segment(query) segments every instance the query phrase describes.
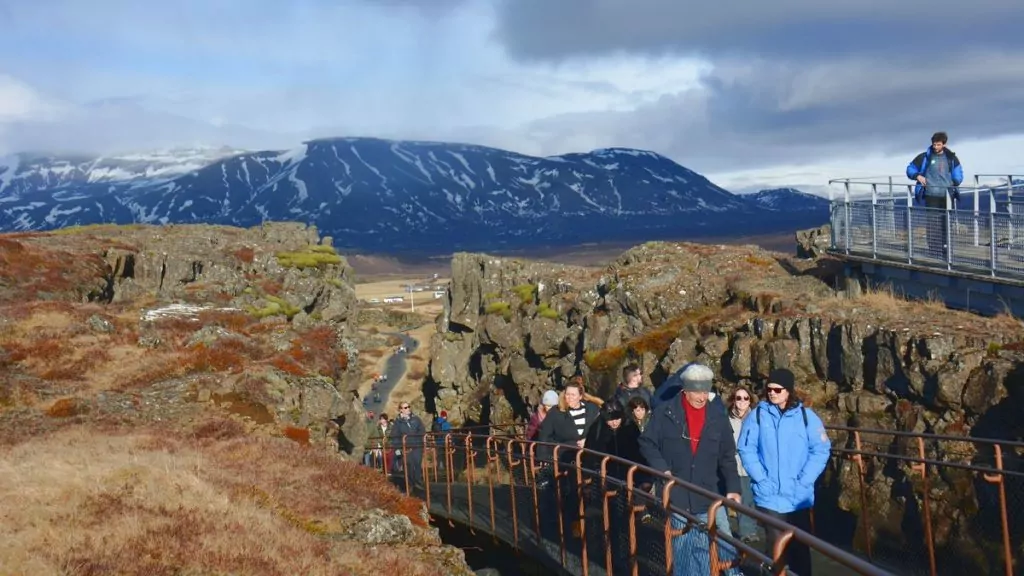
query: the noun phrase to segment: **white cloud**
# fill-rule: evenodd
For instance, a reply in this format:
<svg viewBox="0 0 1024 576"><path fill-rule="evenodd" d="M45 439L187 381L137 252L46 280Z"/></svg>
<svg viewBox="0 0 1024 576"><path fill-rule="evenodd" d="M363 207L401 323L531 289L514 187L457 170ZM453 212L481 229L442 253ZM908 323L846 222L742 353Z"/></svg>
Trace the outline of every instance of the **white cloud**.
<svg viewBox="0 0 1024 576"><path fill-rule="evenodd" d="M410 0L272 3L268 0L183 0L173 3L53 0L11 3L0 16L12 22L0 40L0 102L0 153L28 149L119 151L197 143L254 148L288 146L304 138L349 135L472 142L541 155L627 145L661 152L727 186L814 185L840 175L901 173L909 155L924 147L932 130L947 129L968 170L1018 170L1020 139L993 140L1024 131L1019 103L1024 97L1024 58L1021 53L987 41L942 57L942 73L915 77L916 53L879 58L868 49L824 56L805 45L806 57L778 56L800 38L777 38L763 58L737 54L789 22L828 23L831 13L819 7L794 18L797 0L789 0L767 12L764 30L745 20L742 28L708 33L672 18L674 5L638 0L634 11L580 13L550 3L442 0L428 5ZM720 16L741 9L725 1L704 22L736 22ZM1010 10L986 0L985 17L1005 18ZM531 6L549 21L533 21Z"/></svg>
<svg viewBox="0 0 1024 576"><path fill-rule="evenodd" d="M26 121L49 121L57 119L65 108L61 105L45 98L28 85L12 77L0 74L0 124L9 122Z"/></svg>

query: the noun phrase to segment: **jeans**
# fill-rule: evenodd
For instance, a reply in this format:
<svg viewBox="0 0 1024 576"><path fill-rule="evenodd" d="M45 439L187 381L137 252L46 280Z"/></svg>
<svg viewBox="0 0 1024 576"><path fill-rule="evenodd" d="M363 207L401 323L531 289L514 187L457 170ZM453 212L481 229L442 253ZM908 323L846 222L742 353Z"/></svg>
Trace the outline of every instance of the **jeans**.
<svg viewBox="0 0 1024 576"><path fill-rule="evenodd" d="M947 222L948 214L946 210L947 200L945 196L925 196L926 216L926 243L932 257L945 257L945 246L948 242L947 233Z"/></svg>
<svg viewBox="0 0 1024 576"><path fill-rule="evenodd" d="M756 536L758 527L756 521L746 514L738 513L738 536L741 538L750 538ZM742 503L746 506L753 507L753 497L751 489L751 481L749 476L740 476Z"/></svg>
<svg viewBox="0 0 1024 576"><path fill-rule="evenodd" d="M672 542L673 564L673 576L705 576L710 574L710 543L707 531L698 528L694 528L679 536L675 536ZM716 513L715 522L716 530L721 534L731 535L726 507L719 507ZM718 544L718 557L721 562L729 562L736 558L735 548L719 539ZM673 529L682 529L688 524L688 520L681 515L673 513L671 517L671 524ZM741 576L739 568L731 568L720 573L726 576ZM695 515L700 522L707 522L707 512Z"/></svg>

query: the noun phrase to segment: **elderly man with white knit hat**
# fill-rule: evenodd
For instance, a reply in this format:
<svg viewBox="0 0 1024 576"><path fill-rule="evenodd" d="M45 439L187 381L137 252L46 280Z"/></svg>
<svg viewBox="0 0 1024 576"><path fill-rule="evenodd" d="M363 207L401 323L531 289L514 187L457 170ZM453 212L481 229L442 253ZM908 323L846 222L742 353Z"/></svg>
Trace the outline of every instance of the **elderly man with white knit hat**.
<svg viewBox="0 0 1024 576"><path fill-rule="evenodd" d="M692 362L673 376L681 382L680 391L673 399L661 403L653 412L651 419L640 438L640 451L651 467L714 493L719 493L719 485L724 483L727 498L740 502L740 481L736 464L736 448L731 426L725 411L714 408L708 409L714 374L710 367ZM710 574L709 540L706 532L695 528L673 539L674 574L690 576ZM703 522L707 522L708 510L713 501L675 484L670 497L672 506L689 512ZM718 532L731 535L726 509L720 506L714 519ZM723 542L718 542L719 556L722 561L730 561L735 554L734 548ZM682 529L689 522L683 515L673 513L671 520L674 529ZM725 575L739 574L738 570L726 570Z"/></svg>

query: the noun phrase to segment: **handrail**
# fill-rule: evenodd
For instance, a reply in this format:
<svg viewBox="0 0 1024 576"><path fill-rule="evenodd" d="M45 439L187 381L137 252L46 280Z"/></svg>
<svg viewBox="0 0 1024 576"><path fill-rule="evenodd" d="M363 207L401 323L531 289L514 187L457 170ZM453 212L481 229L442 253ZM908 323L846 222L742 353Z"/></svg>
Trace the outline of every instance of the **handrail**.
<svg viewBox="0 0 1024 576"><path fill-rule="evenodd" d="M753 559L781 574L786 570L779 562L790 542L799 542L859 574L886 574L890 573L816 535L812 516L811 532L804 532L744 504L737 503L660 471L611 455L567 445L528 441L512 435L478 435L471 433L423 434L421 447L426 450L443 450L446 466L447 513L451 519L455 454L464 449L468 485L474 484L473 465L477 454L483 454L490 495L482 505L490 504L490 532L499 531L495 515L495 491L507 490L512 496L512 523L531 516L536 534L541 534L540 512L537 508L538 471L551 466L557 478L576 477L580 486L590 486L597 479L605 489L601 504L604 523L594 528L607 539L614 527L609 520L608 502L624 490L627 498L629 542L628 558L635 575L640 559L635 514L653 505L666 515L661 529L666 548L665 574L672 572L672 540L696 528L710 538L709 574L718 574L731 564L718 562L718 552L724 546L736 552L736 563ZM841 442L833 441L833 457L852 464L858 483L851 489L860 493L857 528L864 536L857 540L869 560L877 560L873 542L877 521L887 521L866 505L879 494L870 494L873 485L894 473L894 469L869 465L870 461L899 463L902 476L919 478L910 484L919 500L920 526L930 574L937 576L939 548L931 492L933 483L952 483L957 476L948 477L944 470L975 474L977 490L990 490L998 517L1002 571L1008 576L1014 573L1014 550L1011 537L1006 482L1013 481L1016 488L1024 485L1024 471L1005 469L1004 455L1024 450L1024 442L838 425L825 426L831 435L845 435ZM720 508L751 518L761 525L778 529L783 536L769 555L732 536L720 533L715 526L715 511ZM680 510L671 503L670 492L677 486L709 500L708 521L698 523L694 511ZM636 475L658 480L663 484L660 498L637 490ZM515 489L531 491L534 510L516 514ZM559 514L559 535L562 566L566 556L566 529ZM624 481L608 475L609 464L628 468ZM681 530L673 529L668 517L674 513L690 523ZM495 468L507 468L508 484L495 483ZM614 560L609 547L603 550L609 574ZM550 459L536 457L538 447L551 451ZM578 516L585 516L586 509L581 489ZM892 442L866 441L874 436L888 436ZM515 528L512 544L520 546L519 527ZM584 545L582 573L586 574L587 554ZM476 505L468 488L468 507ZM865 444L889 447L877 449L865 448ZM516 485L521 470L524 485ZM599 470L587 462L600 462ZM564 454L576 455L567 461Z"/></svg>
<svg viewBox="0 0 1024 576"><path fill-rule="evenodd" d="M446 468L443 480L446 488L448 516L452 514L451 494L456 470L452 466L458 445L465 450L466 471L473 470L477 455L483 455L487 466L491 533L497 532L494 505L495 491L503 488L494 484L493 465L504 460L509 469L512 504L513 533L517 544L519 531L515 500L516 479L512 471L524 465L524 478L536 501L537 472L546 465L552 467L555 479L575 472L579 487L591 484L596 474L604 488L603 508L605 540L611 528L608 518L607 501L610 495L609 485L626 490L631 538L630 562L636 575L638 563L634 526L635 514L645 508L634 503L648 501L653 502L654 498L637 490L636 478L637 474L662 482L660 507L666 516L662 529L666 544L666 574L671 574L673 565L672 539L694 528L707 533L710 541L709 574L717 575L730 565L718 561L718 547L726 545L737 552L735 563L751 558L781 574L786 574L782 559L789 542L800 542L859 574L872 576L890 573L811 534L751 507L734 501L661 471L612 455L569 445L532 441L516 438L454 433L403 436L401 454L406 495L414 495L407 465L409 449L443 449ZM771 557L735 537L720 533L715 526L715 514L718 508L748 516L762 525L778 530L783 536L772 551ZM693 511L680 509L671 503L670 494L675 486L711 501L706 523L698 523ZM432 493L429 486L431 467L436 481L438 460L435 454L432 467L422 459L428 507ZM624 482L608 475L609 463L628 468ZM580 528L584 545L581 551L583 574L588 574L585 523ZM669 518L674 513L691 523L681 531L672 528ZM565 529L560 515L559 535L563 564L566 552ZM551 451L551 457L538 459L536 453L538 448ZM585 517L584 497L580 489L579 517ZM600 461L600 472L584 465L584 459L589 462ZM610 575L613 562L606 548L606 568ZM561 454L575 454L574 467ZM533 514L535 527L539 531L538 509Z"/></svg>

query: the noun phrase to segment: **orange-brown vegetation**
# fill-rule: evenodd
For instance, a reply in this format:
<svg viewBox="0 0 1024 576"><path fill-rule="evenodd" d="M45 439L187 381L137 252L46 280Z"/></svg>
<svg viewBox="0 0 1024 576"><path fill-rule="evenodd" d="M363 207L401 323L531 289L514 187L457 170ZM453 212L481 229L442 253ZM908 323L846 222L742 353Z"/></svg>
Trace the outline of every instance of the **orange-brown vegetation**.
<svg viewBox="0 0 1024 576"><path fill-rule="evenodd" d="M764 268L767 268L777 264L774 259L766 258L752 254L749 254L745 259L746 262L752 265Z"/></svg>
<svg viewBox="0 0 1024 576"><path fill-rule="evenodd" d="M10 235L0 239L0 288L18 300L34 300L41 295L68 295L80 299L102 286L102 279L110 269L97 253L73 254L67 251L32 244L14 239Z"/></svg>
<svg viewBox="0 0 1024 576"><path fill-rule="evenodd" d="M5 521L0 527L0 565L13 574L103 574L242 573L258 576L277 574L377 574L382 570L414 576L440 575L456 571L437 552L425 531L406 542L365 546L348 533L366 509L378 508L392 514L408 516L415 525L423 527L422 502L406 497L371 470L315 450L294 450L285 439L247 437L235 422L214 419L189 430L160 429L125 431L78 426L0 452L0 496L5 502Z"/></svg>
<svg viewBox="0 0 1024 576"><path fill-rule="evenodd" d="M233 252L233 256L240 261L244 263L252 263L255 258L255 252L253 248L247 246L238 249Z"/></svg>
<svg viewBox="0 0 1024 576"><path fill-rule="evenodd" d="M65 418L75 416L81 414L86 411L86 407L79 398L61 398L54 402L45 412L47 416L58 418Z"/></svg>
<svg viewBox="0 0 1024 576"><path fill-rule="evenodd" d="M382 571L413 575L461 573L450 560L437 560L437 539L425 531L402 543L367 545L351 534L368 509L406 516L417 526L425 526L421 502L399 493L378 474L316 447L322 439L317 425L284 427L279 410L281 379L273 376L274 365L294 374L335 376L350 363L331 328L297 329L282 317L260 320L238 310L206 309L193 316L140 321L142 310L164 304L160 296L124 291L114 304L84 303L104 287L109 269L102 256L105 250L135 251L130 238L124 242L77 229L69 234L32 233L0 236L0 478L0 496L5 502L0 534L0 572L16 574L152 574L243 573L258 576L274 574L375 574ZM208 305L232 299L223 286L200 279L175 295ZM275 293L283 291L280 280L253 273L246 280ZM245 248L231 253L240 262L252 261L260 247L253 245L252 255ZM214 330L198 330L217 325L230 334Z"/></svg>
<svg viewBox="0 0 1024 576"><path fill-rule="evenodd" d="M318 326L298 334L291 342L291 346L287 352L274 358L272 364L283 371L298 375L310 374L333 377L347 369L349 359L345 352L337 349L337 337L333 328L329 326Z"/></svg>
<svg viewBox="0 0 1024 576"><path fill-rule="evenodd" d="M267 295L276 296L280 293L283 288L282 282L272 279L265 279L260 281L258 285L260 290Z"/></svg>
<svg viewBox="0 0 1024 576"><path fill-rule="evenodd" d="M702 332L718 317L734 316L739 310L734 307L716 310L709 308L696 309L679 316L663 324L638 335L621 345L588 352L584 355L584 360L590 368L598 372L616 369L628 358L638 357L645 353L651 353L659 357L666 353L674 340L685 330L689 328Z"/></svg>
<svg viewBox="0 0 1024 576"><path fill-rule="evenodd" d="M310 430L304 427L286 426L283 431L284 437L306 447L310 446Z"/></svg>

